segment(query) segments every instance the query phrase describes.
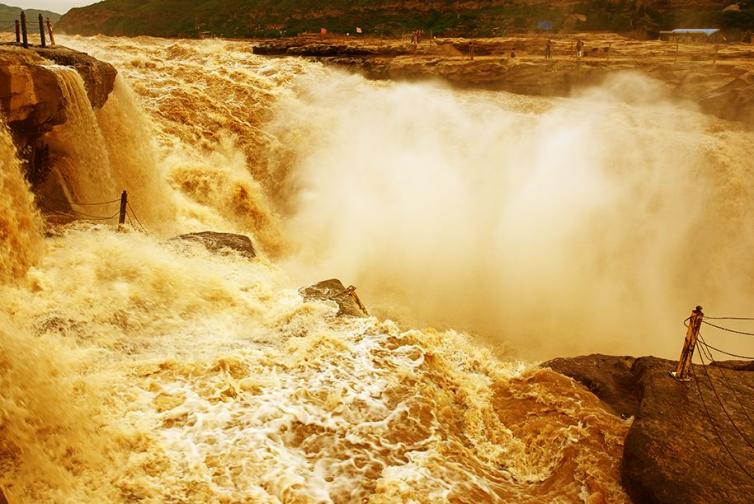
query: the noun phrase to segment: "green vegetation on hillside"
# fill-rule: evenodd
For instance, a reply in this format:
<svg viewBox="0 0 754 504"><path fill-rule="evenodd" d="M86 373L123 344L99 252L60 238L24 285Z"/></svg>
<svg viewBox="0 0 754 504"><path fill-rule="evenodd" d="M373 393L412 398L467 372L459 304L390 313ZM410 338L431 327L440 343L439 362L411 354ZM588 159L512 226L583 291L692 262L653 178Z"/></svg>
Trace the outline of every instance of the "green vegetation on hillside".
<svg viewBox="0 0 754 504"><path fill-rule="evenodd" d="M580 1L492 0L471 3L458 0L200 0L106 0L91 6L72 10L61 19L59 28L69 33L91 34L177 36L269 37L314 32L324 28L336 33L354 33L358 25L368 34L397 35L419 28L431 33L448 36L487 36L534 30L550 24L557 31L597 30L654 32L679 26L696 27L719 27L741 31L754 29L754 0L739 0L737 9L723 12L723 8L732 3L712 0L702 0L685 8L673 8L667 0L642 1L636 0L584 0Z"/></svg>
<svg viewBox="0 0 754 504"><path fill-rule="evenodd" d="M19 19L22 9L19 7L9 6L4 4L0 4L0 32L15 32L15 20ZM39 13L46 19L48 16L53 23L57 23L61 16L60 14L51 11L32 9L25 9L25 10L29 24L31 25L32 20L37 20ZM29 30L34 29L30 25Z"/></svg>

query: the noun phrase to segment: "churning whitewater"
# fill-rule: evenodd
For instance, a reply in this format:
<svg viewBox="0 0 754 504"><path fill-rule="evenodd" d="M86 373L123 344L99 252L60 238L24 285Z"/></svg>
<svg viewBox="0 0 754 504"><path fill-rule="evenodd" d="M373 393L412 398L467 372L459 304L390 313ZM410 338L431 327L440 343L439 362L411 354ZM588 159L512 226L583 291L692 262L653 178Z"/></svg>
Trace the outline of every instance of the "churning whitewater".
<svg viewBox="0 0 754 504"><path fill-rule="evenodd" d="M63 42L116 65L120 73L106 106L93 112L80 78L72 69L55 69L65 91L69 120L48 134L51 156L72 208L93 218L64 225L43 225L7 131L0 133L0 230L5 235L0 255L0 483L12 502L223 502L557 502L628 503L619 481L620 454L629 423L606 411L597 398L567 378L505 356L535 359L578 351L670 352L678 342L658 339L677 332L677 314L702 297L735 312L751 292L753 265L744 260L747 243L729 238L751 223L750 165L742 161L754 157L752 135L666 99L660 86L637 75L619 76L602 87L568 99L530 98L503 93L453 90L434 83L377 83L299 59L257 57L246 42L67 37ZM296 287L335 276L358 285L377 318L338 318L335 304L303 301ZM169 239L178 234L209 229L248 234L262 252L254 261L233 253L213 254L197 244ZM118 203L90 206L91 202L115 201L123 188L129 193L136 230L117 232L109 223ZM712 236L703 248L687 245L694 232ZM689 276L688 266L701 263L705 270Z"/></svg>

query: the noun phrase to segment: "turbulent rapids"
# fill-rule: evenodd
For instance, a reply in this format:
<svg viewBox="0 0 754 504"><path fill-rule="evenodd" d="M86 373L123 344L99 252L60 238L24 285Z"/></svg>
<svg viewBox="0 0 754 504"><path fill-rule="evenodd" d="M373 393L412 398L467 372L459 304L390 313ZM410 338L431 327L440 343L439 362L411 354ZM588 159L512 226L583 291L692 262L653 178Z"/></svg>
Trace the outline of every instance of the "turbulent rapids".
<svg viewBox="0 0 754 504"><path fill-rule="evenodd" d="M59 66L55 72L65 91L69 120L48 134L51 156L71 207L95 220L46 226L23 177L10 135L0 133L0 237L0 483L12 502L521 502L628 502L619 482L620 453L629 423L605 411L595 397L563 376L520 361L583 351L675 353L678 317L697 301L746 312L754 266L747 258L752 212L752 134L667 100L658 84L636 75L618 76L603 86L569 99L532 98L493 92L451 90L435 83L378 83L299 59L257 57L246 42L68 37L61 42L114 64L121 74L104 108L93 112L78 73ZM303 301L296 288L334 275L358 286L376 318L338 318L334 304ZM236 254L212 254L197 244L168 240L177 234L207 229L248 234L262 252L253 262ZM116 232L107 221L118 207L86 205L113 200L127 188L136 219L150 232Z"/></svg>

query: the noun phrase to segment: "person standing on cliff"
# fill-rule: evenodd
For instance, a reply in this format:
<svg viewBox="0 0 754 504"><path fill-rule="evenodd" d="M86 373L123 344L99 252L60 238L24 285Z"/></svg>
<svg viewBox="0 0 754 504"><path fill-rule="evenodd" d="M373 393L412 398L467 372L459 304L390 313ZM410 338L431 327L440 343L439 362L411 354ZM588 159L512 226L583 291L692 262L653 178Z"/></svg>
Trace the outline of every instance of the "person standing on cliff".
<svg viewBox="0 0 754 504"><path fill-rule="evenodd" d="M549 39L546 41L545 50L545 59L548 60L552 58L552 41L553 40Z"/></svg>

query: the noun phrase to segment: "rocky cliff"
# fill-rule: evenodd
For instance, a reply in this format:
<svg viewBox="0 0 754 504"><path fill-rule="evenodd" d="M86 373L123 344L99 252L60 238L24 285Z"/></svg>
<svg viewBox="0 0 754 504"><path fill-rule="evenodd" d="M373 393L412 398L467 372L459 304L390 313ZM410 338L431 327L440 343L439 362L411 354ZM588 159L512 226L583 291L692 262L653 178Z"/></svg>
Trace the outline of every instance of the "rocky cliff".
<svg viewBox="0 0 754 504"><path fill-rule="evenodd" d="M256 54L275 56L279 55L308 57L357 71L372 79L442 79L456 86L500 90L521 94L547 96L568 96L581 89L601 84L612 74L631 71L641 72L665 84L668 96L681 100L695 102L704 111L724 119L754 124L754 95L750 91L754 81L754 47L750 44L727 44L717 49L711 44L671 44L659 41L639 41L613 34L581 34L574 36L553 37L553 59L543 58L544 37L526 36L474 39L440 38L424 41L417 47L404 41L375 39L296 37L266 40L257 43L253 49ZM587 56L578 60L572 55L576 37L586 42Z"/></svg>
<svg viewBox="0 0 754 504"><path fill-rule="evenodd" d="M635 417L625 442L622 466L622 482L634 502L644 504L750 504L754 493L754 427L750 412L754 411L754 365L744 362L720 362L706 367L694 366L694 380L686 383L677 382L667 374L677 363L652 357L639 358L594 355L583 357L553 360L543 365L578 381L595 394L617 415Z"/></svg>
<svg viewBox="0 0 754 504"><path fill-rule="evenodd" d="M66 121L66 105L62 88L52 65L56 64L74 67L83 78L90 101L94 107L102 107L113 88L117 71L110 64L102 62L88 55L63 47L47 48L35 47L24 49L15 45L0 45L0 109L13 137L19 153L26 165L28 177L33 183L44 177L46 172L44 150L39 142L42 136L54 127Z"/></svg>
<svg viewBox="0 0 754 504"><path fill-rule="evenodd" d="M179 9L175 0L107 0L90 6L71 10L60 20L59 29L67 33L124 35L257 37L291 35L306 32L319 32L322 27L337 33L354 33L357 26L369 34L396 35L419 28L441 35L486 36L539 29L562 30L654 31L679 25L697 26L702 25L718 26L734 29L749 29L754 27L754 0L740 0L733 9L722 10L734 1L694 0L651 0L638 2L633 0L560 0L551 2L542 0L428 0L424 1L366 0L355 2L344 0L207 0L200 2L181 2Z"/></svg>

